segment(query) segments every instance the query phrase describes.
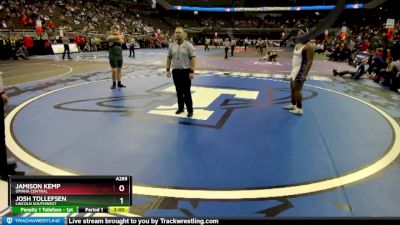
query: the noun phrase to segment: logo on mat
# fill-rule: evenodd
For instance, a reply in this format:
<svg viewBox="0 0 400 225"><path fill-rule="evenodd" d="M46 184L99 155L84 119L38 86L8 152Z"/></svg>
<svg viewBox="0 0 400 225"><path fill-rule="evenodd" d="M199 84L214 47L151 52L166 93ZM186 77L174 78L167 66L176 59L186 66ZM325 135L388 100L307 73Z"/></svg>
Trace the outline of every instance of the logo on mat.
<svg viewBox="0 0 400 225"><path fill-rule="evenodd" d="M208 86L191 86L194 113L192 118L187 118L185 112L176 116L175 112L178 108L176 101L176 91L174 85L169 84L165 84L146 91L142 94L89 99L84 99L61 103L54 106L57 109L72 111L112 113L121 113L125 117L150 120L157 120L163 122L205 127L216 129L221 129L226 123L235 110L250 108L265 108L274 104L286 104L290 102L290 91L287 87L282 89L266 87L262 89L244 89L228 87ZM307 100L317 95L314 91L303 90L303 99Z"/></svg>

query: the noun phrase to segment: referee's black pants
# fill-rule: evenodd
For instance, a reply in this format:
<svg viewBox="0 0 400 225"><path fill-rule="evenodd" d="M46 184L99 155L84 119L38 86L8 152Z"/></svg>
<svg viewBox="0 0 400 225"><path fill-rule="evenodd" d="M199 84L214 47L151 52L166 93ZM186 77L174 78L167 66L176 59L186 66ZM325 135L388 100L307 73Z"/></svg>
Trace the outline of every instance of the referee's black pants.
<svg viewBox="0 0 400 225"><path fill-rule="evenodd" d="M183 111L184 109L184 105L186 105L187 112L193 112L193 106L190 87L191 89L191 81L189 77L190 69L173 69L172 71L174 84L175 84L178 103L178 110Z"/></svg>
<svg viewBox="0 0 400 225"><path fill-rule="evenodd" d="M68 51L68 59L72 58L70 56L70 52L69 45L68 44L64 44L64 45L63 60L65 57L65 55Z"/></svg>

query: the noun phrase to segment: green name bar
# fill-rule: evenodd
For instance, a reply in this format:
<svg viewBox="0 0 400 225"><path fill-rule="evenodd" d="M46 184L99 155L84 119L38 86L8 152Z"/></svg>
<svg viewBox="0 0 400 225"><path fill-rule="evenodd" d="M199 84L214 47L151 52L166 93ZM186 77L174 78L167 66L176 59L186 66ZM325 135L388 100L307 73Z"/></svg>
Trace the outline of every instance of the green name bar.
<svg viewBox="0 0 400 225"><path fill-rule="evenodd" d="M45 206L12 206L12 212L13 214L30 213L78 213L78 207L74 206L53 206L49 207Z"/></svg>

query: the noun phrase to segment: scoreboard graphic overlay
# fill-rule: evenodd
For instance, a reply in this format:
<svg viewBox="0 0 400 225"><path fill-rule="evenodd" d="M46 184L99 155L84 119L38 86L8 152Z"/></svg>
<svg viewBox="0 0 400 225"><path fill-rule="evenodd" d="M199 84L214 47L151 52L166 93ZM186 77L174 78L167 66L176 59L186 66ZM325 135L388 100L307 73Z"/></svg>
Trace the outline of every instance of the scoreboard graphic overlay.
<svg viewBox="0 0 400 225"><path fill-rule="evenodd" d="M131 176L36 176L11 176L9 180L9 206L11 206L13 214L30 213L111 213L126 212L132 204L132 185Z"/></svg>

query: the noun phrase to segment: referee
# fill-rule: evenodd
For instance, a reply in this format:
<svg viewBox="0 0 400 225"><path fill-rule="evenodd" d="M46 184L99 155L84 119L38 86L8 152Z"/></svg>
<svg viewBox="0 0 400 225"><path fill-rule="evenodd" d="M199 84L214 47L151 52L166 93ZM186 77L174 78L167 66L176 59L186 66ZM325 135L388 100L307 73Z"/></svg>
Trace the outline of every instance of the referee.
<svg viewBox="0 0 400 225"><path fill-rule="evenodd" d="M185 40L187 35L182 27L177 27L175 30L175 41L169 46L167 61L166 65L167 77L172 76L170 71L172 62L172 71L173 79L176 89L178 105L178 109L175 114L180 114L184 112L184 105L186 105L187 113L188 111L187 117L193 117L193 106L190 87L191 87L191 81L194 77L194 72L196 64L196 60L195 49L193 45L189 42Z"/></svg>

